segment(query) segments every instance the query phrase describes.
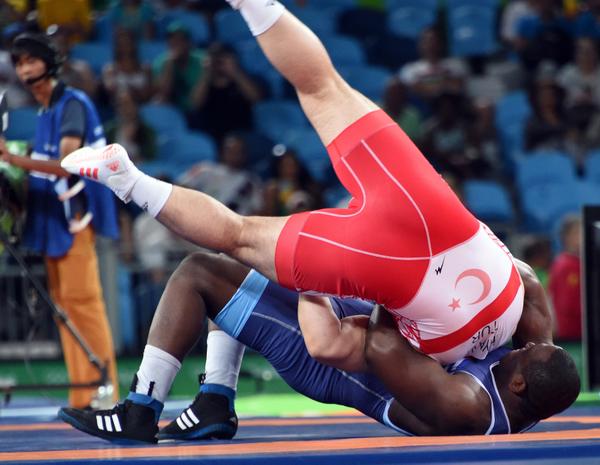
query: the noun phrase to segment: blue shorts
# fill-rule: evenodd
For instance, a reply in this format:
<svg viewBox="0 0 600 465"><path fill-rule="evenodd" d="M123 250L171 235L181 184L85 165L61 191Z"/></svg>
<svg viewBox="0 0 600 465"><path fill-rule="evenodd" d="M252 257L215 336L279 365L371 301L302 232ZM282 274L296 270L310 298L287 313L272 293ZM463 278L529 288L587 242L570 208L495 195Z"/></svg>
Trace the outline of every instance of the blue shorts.
<svg viewBox="0 0 600 465"><path fill-rule="evenodd" d="M285 381L296 391L319 402L340 404L357 409L366 415L397 430L388 420L387 414L392 398L378 379L367 373L349 373L321 364L310 357L301 334L297 317L298 293L284 288L270 281L255 271L251 271L233 297L214 320L219 327L242 343L260 353L266 358ZM339 318L355 315L370 315L374 305L361 301L347 299L331 298L333 309Z"/></svg>

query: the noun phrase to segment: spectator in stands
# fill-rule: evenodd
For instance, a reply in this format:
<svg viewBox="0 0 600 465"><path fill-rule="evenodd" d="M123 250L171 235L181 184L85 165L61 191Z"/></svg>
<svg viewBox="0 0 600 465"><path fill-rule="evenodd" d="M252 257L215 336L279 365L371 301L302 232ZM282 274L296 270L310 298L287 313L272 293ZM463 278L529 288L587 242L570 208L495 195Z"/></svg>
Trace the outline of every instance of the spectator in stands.
<svg viewBox="0 0 600 465"><path fill-rule="evenodd" d="M522 253L523 261L529 264L534 270L544 288L548 289L549 272L552 259L552 249L550 240L544 236L535 236L530 238L524 247Z"/></svg>
<svg viewBox="0 0 600 465"><path fill-rule="evenodd" d="M475 175L496 178L502 178L503 165L501 157L495 118L495 108L492 102L486 99L478 99L473 102L472 108L473 114L473 119L469 125L466 153L472 153L471 157L479 160L478 167L473 174Z"/></svg>
<svg viewBox="0 0 600 465"><path fill-rule="evenodd" d="M541 66L538 76L530 91L530 100L533 112L526 125L525 134L525 149L529 151L545 149L565 150L566 146L565 142L569 132L569 127L564 110L564 91L555 81L553 68Z"/></svg>
<svg viewBox="0 0 600 465"><path fill-rule="evenodd" d="M422 146L423 151L438 171L451 173L461 181L468 177L486 175L489 171L489 167L477 147L470 144L473 137L470 133L472 129L472 110L468 101L462 94L445 93L439 96L433 103L434 114L425 124Z"/></svg>
<svg viewBox="0 0 600 465"><path fill-rule="evenodd" d="M156 154L156 136L154 130L143 122L139 114L139 110L133 95L124 88L117 94L116 101L116 117L105 124L107 138L110 143L118 143L125 147L133 161L138 162L152 160Z"/></svg>
<svg viewBox="0 0 600 465"><path fill-rule="evenodd" d="M566 98L565 102L568 119L582 132L586 132L592 118L600 106L600 65L598 54L598 45L595 40L588 38L579 38L576 43L575 62L564 66L557 77L557 81L566 92Z"/></svg>
<svg viewBox="0 0 600 465"><path fill-rule="evenodd" d="M225 138L221 147L219 163L207 162L198 163L185 172L178 180L178 184L193 189L199 190L215 198L237 213L244 215L252 215L262 212L263 206L263 196L261 182L256 176L247 170L247 149L243 137L235 133L230 133Z"/></svg>
<svg viewBox="0 0 600 465"><path fill-rule="evenodd" d="M551 267L549 282L549 290L554 307L556 328L556 340L571 340L576 341L581 339L581 296L580 285L581 275L580 269L581 231L581 220L579 215L569 215L563 220L561 230L562 251L555 259Z"/></svg>
<svg viewBox="0 0 600 465"><path fill-rule="evenodd" d="M123 30L129 31L132 34L136 41L141 39L152 40L155 36L155 28L154 23L155 13L150 2L143 0L114 0L108 13L111 22L116 31Z"/></svg>
<svg viewBox="0 0 600 465"><path fill-rule="evenodd" d="M431 28L425 30L420 37L419 46L420 59L414 62L408 63L400 69L400 80L415 94L427 102L431 102L435 98L444 93L452 92L456 93L462 91L464 79L467 77L468 71L465 65L461 60L453 58L443 58L443 46L439 32L435 29Z"/></svg>
<svg viewBox="0 0 600 465"><path fill-rule="evenodd" d="M551 61L558 65L562 65L568 62L572 55L572 25L562 14L554 0L533 0L532 4L535 14L521 18L517 26L517 37L514 43L515 49L519 54L522 62L528 70L535 70L540 63L545 60Z"/></svg>
<svg viewBox="0 0 600 465"><path fill-rule="evenodd" d="M384 109L414 142L421 137L422 129L422 116L419 110L408 102L406 86L402 83L398 77L393 77L388 83L386 87L383 99L382 106Z"/></svg>
<svg viewBox="0 0 600 465"><path fill-rule="evenodd" d="M157 86L156 95L159 101L175 105L186 115L191 110L192 92L196 83L202 79L203 70L204 52L192 45L190 33L184 25L178 22L172 22L167 29L167 38L168 50L156 59L153 65L153 72Z"/></svg>
<svg viewBox="0 0 600 465"><path fill-rule="evenodd" d="M37 0L37 19L40 30L45 31L52 25L56 25L61 26L64 30L70 45L79 42L87 40L90 35L93 26L91 6L89 0Z"/></svg>
<svg viewBox="0 0 600 465"><path fill-rule="evenodd" d="M207 50L202 77L197 83L192 93L192 110L190 114L190 123L191 127L205 131L212 135L220 145L226 134L232 131L252 129L252 105L263 98L262 88L240 67L236 55L232 49L220 43L214 43Z"/></svg>
<svg viewBox="0 0 600 465"><path fill-rule="evenodd" d="M69 31L62 26L53 25L48 28L47 33L50 37L64 60L61 67L61 79L67 85L83 91L93 100L96 101L98 97L98 93L99 83L92 69L86 61L79 59L74 59L69 56L72 45L69 40Z"/></svg>
<svg viewBox="0 0 600 465"><path fill-rule="evenodd" d="M143 103L148 101L152 94L151 69L140 62L138 52L138 42L135 37L134 33L128 30L120 30L115 33L114 38L114 62L106 64L102 73L102 82L104 89L108 94L112 102L114 103L118 94L122 92L129 92L137 103Z"/></svg>
<svg viewBox="0 0 600 465"><path fill-rule="evenodd" d="M582 0L582 10L575 21L575 35L578 37L586 37L596 39L600 39L600 0Z"/></svg>
<svg viewBox="0 0 600 465"><path fill-rule="evenodd" d="M278 216L283 216L298 212L300 207L304 210L319 208L321 201L321 188L311 177L305 167L301 164L293 150L278 143L273 149L273 178L268 181L265 190L265 215ZM299 202L304 206L298 206Z"/></svg>
<svg viewBox="0 0 600 465"><path fill-rule="evenodd" d="M535 14L535 11L533 7L534 0L509 0L509 1L502 13L500 37L507 43L513 46L518 37L518 26L521 19Z"/></svg>

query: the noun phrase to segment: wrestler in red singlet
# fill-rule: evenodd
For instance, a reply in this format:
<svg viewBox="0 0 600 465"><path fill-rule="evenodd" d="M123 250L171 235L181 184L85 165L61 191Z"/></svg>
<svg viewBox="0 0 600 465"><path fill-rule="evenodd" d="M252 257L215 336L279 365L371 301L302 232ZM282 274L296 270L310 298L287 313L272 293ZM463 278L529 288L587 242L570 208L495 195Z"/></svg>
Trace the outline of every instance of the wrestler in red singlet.
<svg viewBox="0 0 600 465"><path fill-rule="evenodd" d="M488 352L506 343L515 331L523 306L523 286L509 251L484 224L480 223L462 204L450 188L400 128L381 110L366 115L346 129L329 145L328 150L337 176L353 197L347 209L328 209L292 215L277 241L276 266L279 283L297 290L313 290L329 294L356 297L380 303L395 316L400 331L416 347L443 363L450 363L466 356L484 358Z"/></svg>

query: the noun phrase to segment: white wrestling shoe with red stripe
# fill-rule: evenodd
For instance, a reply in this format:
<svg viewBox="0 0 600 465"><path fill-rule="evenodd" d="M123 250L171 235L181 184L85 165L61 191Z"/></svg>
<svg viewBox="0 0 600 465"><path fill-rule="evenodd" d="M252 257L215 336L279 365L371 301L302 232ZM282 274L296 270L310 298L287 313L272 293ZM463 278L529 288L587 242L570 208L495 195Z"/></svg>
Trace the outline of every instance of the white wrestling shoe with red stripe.
<svg viewBox="0 0 600 465"><path fill-rule="evenodd" d="M112 144L99 149L84 147L73 152L61 160L61 167L70 173L96 181L109 187L120 199L126 203L130 201L130 194L135 184L143 174L131 161L125 149L120 144Z"/></svg>

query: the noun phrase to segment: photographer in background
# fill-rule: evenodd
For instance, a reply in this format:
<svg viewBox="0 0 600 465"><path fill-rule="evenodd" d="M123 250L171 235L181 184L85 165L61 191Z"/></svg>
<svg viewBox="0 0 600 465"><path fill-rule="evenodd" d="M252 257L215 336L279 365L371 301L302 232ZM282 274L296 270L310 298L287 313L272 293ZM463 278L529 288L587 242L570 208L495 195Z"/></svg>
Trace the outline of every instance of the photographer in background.
<svg viewBox="0 0 600 465"><path fill-rule="evenodd" d="M0 159L29 172L28 185L27 218L24 230L24 245L44 255L48 274L48 284L51 297L66 313L92 351L108 368L109 382L117 388L116 365L112 337L105 309L99 275L95 244L95 233L115 238L119 236L114 198L109 190L95 183L82 181L60 168L60 160L73 151L83 146L99 147L105 144L104 133L97 113L90 99L82 92L66 86L56 78L62 59L46 35L25 32L14 39L11 49L11 57L19 80L27 87L41 107L38 117L32 157L17 156L9 151L4 140L0 138ZM70 383L91 383L99 379L99 374L76 341L63 326L58 325ZM95 388L70 390L69 402L72 407L85 408L92 404ZM112 393L115 401L118 397L118 388Z"/></svg>
<svg viewBox="0 0 600 465"><path fill-rule="evenodd" d="M219 43L213 43L207 50L203 65L203 72L192 92L192 106L189 117L191 127L207 132L214 137L218 144L222 144L227 134L235 131L248 130L252 128L253 121L252 106L263 98L263 89L254 79L245 72L239 64L234 50L227 46Z"/></svg>

